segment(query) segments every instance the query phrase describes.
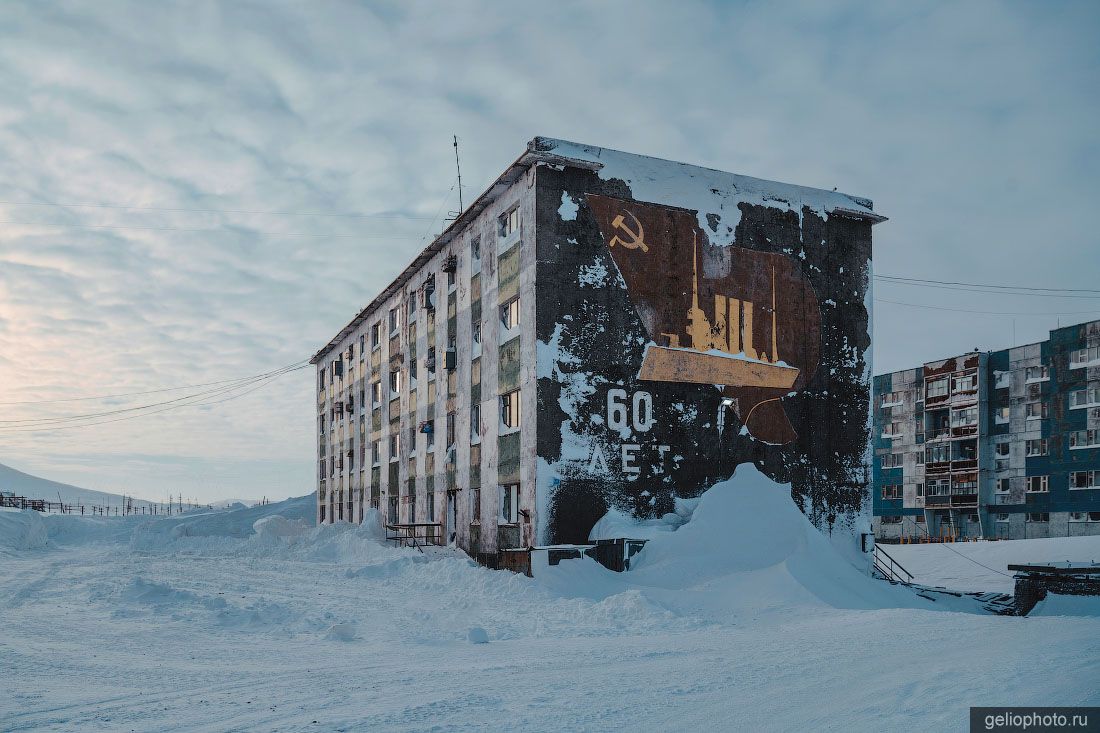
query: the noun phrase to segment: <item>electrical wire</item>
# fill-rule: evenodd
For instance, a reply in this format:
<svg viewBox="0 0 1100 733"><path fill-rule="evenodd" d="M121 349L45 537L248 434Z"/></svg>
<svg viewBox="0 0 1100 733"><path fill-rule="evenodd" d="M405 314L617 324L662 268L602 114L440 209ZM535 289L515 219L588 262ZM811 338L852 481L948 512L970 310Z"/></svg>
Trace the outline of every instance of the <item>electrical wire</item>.
<svg viewBox="0 0 1100 733"><path fill-rule="evenodd" d="M0 405L18 405L47 404L82 401L94 401L124 397L137 396L190 389L202 387L240 382L265 376L272 372L266 372L248 376L224 380L142 391L85 397L62 398L47 400L32 400L0 402Z"/></svg>
<svg viewBox="0 0 1100 733"><path fill-rule="evenodd" d="M105 420L64 425L37 426L33 427L0 428L0 434L4 434L28 432L48 432L100 425L136 419L185 407L214 405L242 397L268 385L274 380L288 373L310 367L309 363L271 376L264 379L250 389L216 400L168 405L156 410Z"/></svg>
<svg viewBox="0 0 1100 733"><path fill-rule="evenodd" d="M34 206L68 208L95 208L183 213L224 213L235 214L326 217L380 219L430 220L429 217L395 213L382 213L368 214L353 212L304 212L193 208L158 207L111 204L6 201L0 201L0 205L21 206Z"/></svg>
<svg viewBox="0 0 1100 733"><path fill-rule="evenodd" d="M991 315L1016 316L1050 316L1073 315L1087 315L1100 313L1100 307L1095 310L1060 312L1017 312L962 309L940 306L910 303L875 297L874 303L884 303L942 311Z"/></svg>
<svg viewBox="0 0 1100 733"><path fill-rule="evenodd" d="M33 424L42 424L61 423L86 420L126 413L145 410L156 407L178 403L197 398L227 393L239 388L249 386L258 381L274 376L278 376L308 366L305 361L296 363L255 377L237 381L227 386L223 386L175 398L169 400L113 410L57 417L39 418L30 418L10 420L0 420L0 431L8 426L17 427Z"/></svg>
<svg viewBox="0 0 1100 733"><path fill-rule="evenodd" d="M102 230L171 231L209 233L225 232L225 229L203 228L164 227L126 225L87 225L75 224L0 220L0 224L77 229ZM309 232L279 232L252 230L246 227L239 227L242 233L249 233L267 236L305 237L328 238L377 239L414 240L418 238L411 236L407 236L372 234L324 234Z"/></svg>
<svg viewBox="0 0 1100 733"><path fill-rule="evenodd" d="M1008 577L1014 577L1009 574L990 567L959 552L950 546L950 543L937 542L932 544L942 545L961 557L989 571ZM929 539L935 539L925 528L913 521L912 524L923 532Z"/></svg>
<svg viewBox="0 0 1100 733"><path fill-rule="evenodd" d="M889 283L963 292L1015 296L1042 297L1064 299L1090 299L1095 300L1100 299L1100 295L1066 295L1049 292L1015 292L1008 289L978 289L970 287L959 287L951 285L943 285L903 280L897 280L876 276L876 278Z"/></svg>
<svg viewBox="0 0 1100 733"><path fill-rule="evenodd" d="M963 282L933 280L882 274L875 274L875 279L880 279L918 283L925 283L941 285L948 285L1000 289L1054 292L1075 292L1100 293L1100 289L1049 288L995 284L967 283Z"/></svg>

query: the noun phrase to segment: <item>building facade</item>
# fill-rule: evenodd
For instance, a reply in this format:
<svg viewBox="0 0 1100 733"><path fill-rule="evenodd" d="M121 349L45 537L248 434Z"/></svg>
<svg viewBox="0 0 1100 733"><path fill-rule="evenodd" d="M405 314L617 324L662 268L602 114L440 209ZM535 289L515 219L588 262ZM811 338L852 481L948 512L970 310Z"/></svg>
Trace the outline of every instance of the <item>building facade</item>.
<svg viewBox="0 0 1100 733"><path fill-rule="evenodd" d="M671 512L675 498L695 496L748 461L779 482L790 483L794 500L820 526L829 528L863 510L869 477L865 463L869 437L869 299L871 225L883 220L865 199L546 138L536 138L508 170L311 360L317 366L318 522L359 521L374 506L391 525L427 524L474 555L493 555L501 549L586 541L594 523L612 508L642 518Z"/></svg>
<svg viewBox="0 0 1100 733"><path fill-rule="evenodd" d="M981 537L1010 539L1100 534L1100 320L1052 330L1048 341L993 352L973 353L875 377L873 492L873 526L878 539L963 538Z"/></svg>

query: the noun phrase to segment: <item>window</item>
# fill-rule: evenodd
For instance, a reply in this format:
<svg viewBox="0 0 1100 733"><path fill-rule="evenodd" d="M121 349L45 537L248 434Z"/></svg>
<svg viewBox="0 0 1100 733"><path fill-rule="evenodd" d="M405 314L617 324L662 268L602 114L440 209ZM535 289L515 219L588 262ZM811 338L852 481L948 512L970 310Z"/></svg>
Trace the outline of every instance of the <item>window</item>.
<svg viewBox="0 0 1100 733"><path fill-rule="evenodd" d="M398 397L401 389L401 370L394 370L389 373L389 383L391 399Z"/></svg>
<svg viewBox="0 0 1100 733"><path fill-rule="evenodd" d="M1027 399L1032 400L1040 400L1042 396L1042 385L1037 383L1027 385Z"/></svg>
<svg viewBox="0 0 1100 733"><path fill-rule="evenodd" d="M427 514L427 522L435 522L435 496L434 491L429 491L426 498L427 500L426 506Z"/></svg>
<svg viewBox="0 0 1100 733"><path fill-rule="evenodd" d="M1100 346L1096 346L1072 351L1070 353L1070 368L1080 368L1095 362L1100 362Z"/></svg>
<svg viewBox="0 0 1100 733"><path fill-rule="evenodd" d="M974 407L958 410L951 411L951 427L957 427L970 426L977 425L978 419L978 408Z"/></svg>
<svg viewBox="0 0 1100 733"><path fill-rule="evenodd" d="M1026 419L1046 419L1048 412L1047 403L1043 402L1034 402L1026 404Z"/></svg>
<svg viewBox="0 0 1100 733"><path fill-rule="evenodd" d="M371 444L371 460L372 466L376 466L380 464L381 460L380 451L380 441L374 440Z"/></svg>
<svg viewBox="0 0 1100 733"><path fill-rule="evenodd" d="M502 523L511 524L517 523L519 519L519 484L512 484L500 487L501 505L501 519Z"/></svg>
<svg viewBox="0 0 1100 733"><path fill-rule="evenodd" d="M381 382L373 382L371 385L371 396L372 406L379 406L382 400L382 395Z"/></svg>
<svg viewBox="0 0 1100 733"><path fill-rule="evenodd" d="M411 293L408 297L407 301L408 321L411 323L416 317L417 308L416 303L416 293ZM410 340L415 340L414 338Z"/></svg>
<svg viewBox="0 0 1100 733"><path fill-rule="evenodd" d="M365 357L366 347L366 338L365 334L361 334L359 341L359 357L360 361L363 361Z"/></svg>
<svg viewBox="0 0 1100 733"><path fill-rule="evenodd" d="M446 445L448 449L455 444L456 436L455 437L456 429L455 421L456 419L456 413L451 412L446 415Z"/></svg>
<svg viewBox="0 0 1100 733"><path fill-rule="evenodd" d="M1072 449L1077 449L1100 446L1100 430L1083 430L1079 431L1073 431L1069 433L1069 447Z"/></svg>
<svg viewBox="0 0 1100 733"><path fill-rule="evenodd" d="M977 377L972 375L970 376L957 377L952 380L953 391L958 392L970 392L976 390L977 386Z"/></svg>
<svg viewBox="0 0 1100 733"><path fill-rule="evenodd" d="M500 317L503 326L507 331L519 325L520 321L520 315L519 298L516 297L500 307Z"/></svg>
<svg viewBox="0 0 1100 733"><path fill-rule="evenodd" d="M1076 489L1100 488L1100 470L1090 470L1088 471L1074 471L1069 473L1069 489Z"/></svg>
<svg viewBox="0 0 1100 733"><path fill-rule="evenodd" d="M902 422L893 421L886 424L883 434L883 437L900 437L902 433Z"/></svg>
<svg viewBox="0 0 1100 733"><path fill-rule="evenodd" d="M401 311L399 307L390 309L388 322L389 332L391 336L395 334L399 331L401 323L400 314L401 316Z"/></svg>
<svg viewBox="0 0 1100 733"><path fill-rule="evenodd" d="M435 439L434 420L430 420L425 422L421 430L426 436L426 445L429 450L434 449L435 443Z"/></svg>
<svg viewBox="0 0 1100 733"><path fill-rule="evenodd" d="M924 465L924 450L919 450L914 453L915 465L920 466Z"/></svg>
<svg viewBox="0 0 1100 733"><path fill-rule="evenodd" d="M318 372L319 387L319 391L323 391L325 388L325 371Z"/></svg>
<svg viewBox="0 0 1100 733"><path fill-rule="evenodd" d="M417 438L417 430L416 426L410 426L409 430L408 441L407 445L410 452L416 452Z"/></svg>
<svg viewBox="0 0 1100 733"><path fill-rule="evenodd" d="M371 325L371 343L372 349L380 348L380 323L377 322Z"/></svg>
<svg viewBox="0 0 1100 733"><path fill-rule="evenodd" d="M996 491L1002 493L1006 493L1010 491L1011 481L1009 478L1002 478L997 480L996 487Z"/></svg>
<svg viewBox="0 0 1100 733"><path fill-rule="evenodd" d="M937 479L928 482L927 487L929 497L930 496L946 496L950 494L950 479Z"/></svg>
<svg viewBox="0 0 1100 733"><path fill-rule="evenodd" d="M515 429L520 427L520 392L516 390L505 394L500 397L501 413L501 420L505 428L510 429Z"/></svg>
<svg viewBox="0 0 1100 733"><path fill-rule="evenodd" d="M896 468L902 466L902 454L887 454L882 456L881 457L881 468Z"/></svg>
<svg viewBox="0 0 1100 733"><path fill-rule="evenodd" d="M1090 407L1096 405L1100 405L1100 386L1077 390L1069 393L1069 405L1070 409L1077 409Z"/></svg>
<svg viewBox="0 0 1100 733"><path fill-rule="evenodd" d="M1027 513L1026 517L1026 521L1030 523L1043 523L1049 521L1049 514L1045 512L1040 513Z"/></svg>
<svg viewBox="0 0 1100 733"><path fill-rule="evenodd" d="M481 493L480 488L475 488L471 490L472 512L472 522L477 523L481 521Z"/></svg>
<svg viewBox="0 0 1100 733"><path fill-rule="evenodd" d="M1033 456L1043 456L1047 455L1048 447L1048 443L1047 439L1034 439L1026 441L1026 455L1030 457Z"/></svg>
<svg viewBox="0 0 1100 733"><path fill-rule="evenodd" d="M880 403L882 407L894 406L895 405L900 405L904 403L904 397L905 393L901 391L895 391L893 392L885 393L881 396Z"/></svg>
<svg viewBox="0 0 1100 733"><path fill-rule="evenodd" d="M882 489L882 499L887 500L894 500L902 498L902 485L885 485Z"/></svg>
<svg viewBox="0 0 1100 733"><path fill-rule="evenodd" d="M924 497L924 493L925 487L923 483L917 483L915 486L915 496L919 498Z"/></svg>
<svg viewBox="0 0 1100 733"><path fill-rule="evenodd" d="M399 459L400 443L400 437L398 433L395 433L389 436L389 456L390 462L394 462Z"/></svg>
<svg viewBox="0 0 1100 733"><path fill-rule="evenodd" d="M881 522L884 524L900 524L902 521L902 517L898 515L887 515L882 517Z"/></svg>
<svg viewBox="0 0 1100 733"><path fill-rule="evenodd" d="M1031 366L1026 368L1026 381L1043 381L1049 379L1049 367L1044 365L1039 366Z"/></svg>
<svg viewBox="0 0 1100 733"><path fill-rule="evenodd" d="M1069 522L1083 522L1087 521L1087 514L1084 512L1069 512Z"/></svg>
<svg viewBox="0 0 1100 733"><path fill-rule="evenodd" d="M481 255L481 243L479 235L471 238L470 246L471 250L471 256L474 262L480 261Z"/></svg>
<svg viewBox="0 0 1100 733"><path fill-rule="evenodd" d="M475 344L480 344L482 337L482 330L480 322L472 323L471 332L472 342Z"/></svg>
<svg viewBox="0 0 1100 733"><path fill-rule="evenodd" d="M998 513L996 516L996 520L1001 522L1005 522L1009 521L1009 513Z"/></svg>
<svg viewBox="0 0 1100 733"><path fill-rule="evenodd" d="M1010 419L1010 406L1001 406L996 409L995 419L998 424L1008 423Z"/></svg>
<svg viewBox="0 0 1100 733"><path fill-rule="evenodd" d="M1000 442L995 445L995 455L998 457L1008 457L1010 454L1010 442Z"/></svg>
<svg viewBox="0 0 1100 733"><path fill-rule="evenodd" d="M926 447L926 463L938 463L945 462L950 460L949 453L951 447L947 444L940 444Z"/></svg>
<svg viewBox="0 0 1100 733"><path fill-rule="evenodd" d="M518 206L505 213L498 217L498 236L503 239L507 237L519 229L520 223L520 218Z"/></svg>
<svg viewBox="0 0 1100 733"><path fill-rule="evenodd" d="M926 384L926 393L927 397L935 397L946 396L948 393L948 380L945 378L931 381Z"/></svg>
<svg viewBox="0 0 1100 733"><path fill-rule="evenodd" d="M476 443L480 438L480 423L481 419L480 412L480 404L475 404L471 406L471 441Z"/></svg>
<svg viewBox="0 0 1100 733"><path fill-rule="evenodd" d="M1027 491L1030 493L1043 493L1048 492L1048 476L1042 475L1044 476L1027 476Z"/></svg>

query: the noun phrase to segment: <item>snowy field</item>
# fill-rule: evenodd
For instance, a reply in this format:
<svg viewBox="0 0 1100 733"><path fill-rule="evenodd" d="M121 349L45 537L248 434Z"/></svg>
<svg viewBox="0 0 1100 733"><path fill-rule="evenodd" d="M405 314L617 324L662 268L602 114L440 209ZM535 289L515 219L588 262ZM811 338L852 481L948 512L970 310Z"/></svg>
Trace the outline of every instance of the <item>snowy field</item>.
<svg viewBox="0 0 1100 733"><path fill-rule="evenodd" d="M928 602L906 589L867 578L807 523L782 490L748 470L707 492L680 529L656 534L628 574L614 574L587 560L566 561L536 580L480 568L456 551L420 552L383 546L368 527L311 527L312 497L257 508L156 519L97 519L0 512L0 728L6 731L41 730L178 731L338 731L879 730L893 728L964 730L970 705L1099 705L1100 619L1097 615L1006 617L985 615L965 600ZM1073 612L1095 615L1100 608L1086 604ZM483 628L489 643L470 643Z"/></svg>
<svg viewBox="0 0 1100 733"><path fill-rule="evenodd" d="M1068 537L1002 541L987 541L938 544L883 545L884 550L914 576L914 582L964 591L991 591L1012 593L1014 588L1013 573L1006 568L1010 564L1061 562L1100 562L1100 536Z"/></svg>

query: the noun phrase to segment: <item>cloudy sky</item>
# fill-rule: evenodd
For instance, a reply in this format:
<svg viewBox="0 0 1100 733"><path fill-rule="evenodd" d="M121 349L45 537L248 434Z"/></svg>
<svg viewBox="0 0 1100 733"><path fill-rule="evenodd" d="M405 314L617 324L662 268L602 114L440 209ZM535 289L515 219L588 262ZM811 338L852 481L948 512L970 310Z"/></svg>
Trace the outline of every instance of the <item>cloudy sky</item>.
<svg viewBox="0 0 1100 733"><path fill-rule="evenodd" d="M559 137L871 197L890 221L874 229L877 273L944 280L1090 289L1100 283L1100 252L1095 232L1100 104L1100 4L1093 2L476 3L226 2L44 3L33 0L0 4L0 403L0 463L88 487L158 498L170 491L200 498L301 495L313 487L313 375L309 369L289 372L239 399L217 403L252 384L233 383L101 400L14 404L149 391L260 375L306 360L409 261L457 206L451 134L461 138L466 201L482 190L537 134ZM1088 319L1100 300L992 295L879 282L875 286L875 369L882 372L953 354L1039 340L1054 326ZM199 405L139 419L119 410L206 391ZM90 414L96 425L61 430L38 419Z"/></svg>

